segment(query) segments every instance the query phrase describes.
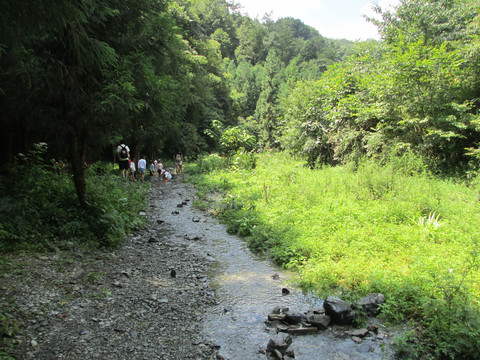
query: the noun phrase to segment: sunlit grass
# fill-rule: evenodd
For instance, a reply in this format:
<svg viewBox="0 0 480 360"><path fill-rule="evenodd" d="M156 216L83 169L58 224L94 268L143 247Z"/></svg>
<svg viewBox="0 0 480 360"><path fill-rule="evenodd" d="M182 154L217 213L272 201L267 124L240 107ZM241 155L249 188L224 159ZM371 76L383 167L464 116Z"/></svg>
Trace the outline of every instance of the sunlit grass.
<svg viewBox="0 0 480 360"><path fill-rule="evenodd" d="M215 191L213 213L227 224L227 230L243 236L252 250L263 253L298 274L297 282L304 290L314 292L320 296L337 295L348 301L352 301L368 293L379 292L385 295L387 301L382 306L381 316L390 321L408 322L412 330L395 339L395 347L399 354L428 359L439 358L439 354L451 358L476 358L480 349L480 261L479 228L480 204L479 200L480 178L470 180L468 186L455 180L439 180L425 173L422 160L409 153L399 158L393 156L381 165L373 161L361 162L355 166L350 165L311 170L300 161L285 154L266 153L257 156L256 166L228 166L228 160L211 154L202 165L210 170L201 174L192 166L192 177L202 198ZM251 158L244 163L252 164Z"/></svg>
<svg viewBox="0 0 480 360"><path fill-rule="evenodd" d="M408 174L390 165L381 167L373 163L365 163L355 170L345 167L328 167L318 170L309 170L302 162L283 154L261 154L254 170L214 171L204 180L209 186L224 189L228 193L222 210L223 217L227 222L251 224L249 242L258 250L268 250L273 259L298 272L299 285L322 294L335 292L349 297L373 291L395 294L403 287L425 295L435 293L438 286L435 279L440 276L459 277L463 274L473 251L478 250L480 205L477 190L449 181L438 180L420 172ZM474 266L469 271L469 291L478 297L479 272Z"/></svg>

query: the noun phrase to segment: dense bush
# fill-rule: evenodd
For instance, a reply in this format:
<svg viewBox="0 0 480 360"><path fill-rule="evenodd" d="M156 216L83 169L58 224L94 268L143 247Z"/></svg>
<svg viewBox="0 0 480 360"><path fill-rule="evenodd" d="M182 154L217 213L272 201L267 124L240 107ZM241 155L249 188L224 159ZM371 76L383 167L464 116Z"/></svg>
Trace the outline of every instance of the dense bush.
<svg viewBox="0 0 480 360"><path fill-rule="evenodd" d="M192 175L196 175L204 173L208 173L217 170L225 168L227 163L227 159L216 154L208 154L210 155L199 156L197 161L194 163L188 163L184 165L185 171Z"/></svg>
<svg viewBox="0 0 480 360"><path fill-rule="evenodd" d="M98 246L113 246L119 243L126 232L142 224L143 220L138 214L145 204L146 185L122 181L121 176L112 174L113 166L105 163L93 164L86 171L87 186L89 190L89 200L94 209L90 214L82 210L77 199L71 176L68 171L68 166L60 166L53 161L49 163L44 160L45 144L37 144L32 152L26 155L19 154L11 167L2 169L0 180L0 215L2 219L0 226L0 252L22 248L47 249L63 241L78 241Z"/></svg>
<svg viewBox="0 0 480 360"><path fill-rule="evenodd" d="M13 339L19 329L19 323L15 320L11 314L14 311L9 304L0 303L0 358L4 360L13 360L13 358L8 355L8 350L14 346L14 342Z"/></svg>

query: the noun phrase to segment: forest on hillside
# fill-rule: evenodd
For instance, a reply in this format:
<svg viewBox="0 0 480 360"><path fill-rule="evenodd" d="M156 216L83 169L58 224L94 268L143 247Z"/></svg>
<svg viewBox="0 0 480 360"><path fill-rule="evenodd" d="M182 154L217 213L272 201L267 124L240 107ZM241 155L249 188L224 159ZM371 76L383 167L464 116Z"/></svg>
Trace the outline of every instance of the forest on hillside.
<svg viewBox="0 0 480 360"><path fill-rule="evenodd" d="M221 0L179 1L152 0L130 1L110 0L98 2L64 0L51 3L34 1L6 1L1 3L0 28L0 85L2 116L2 130L0 138L6 150L1 163L12 163L17 153L27 153L34 143L43 142L48 144L48 155L71 164L78 193L85 194L83 163L114 159L113 150L123 138L137 157L141 152L150 158L172 154L176 148L193 157L219 148L219 132L234 128L241 129L239 138L258 137L261 147L269 146L276 141L276 120L281 111L280 99L285 98L297 80L318 80L328 66L343 59L354 46L351 42L324 38L315 30L296 19L259 20L240 15L238 4Z"/></svg>
<svg viewBox="0 0 480 360"><path fill-rule="evenodd" d="M178 148L191 158L209 152L261 151L267 149L285 150L306 157L311 167L355 161L362 157L377 157L411 150L423 157L434 172L442 174L471 174L478 171L480 134L479 114L480 100L480 41L479 6L476 0L402 0L394 13L376 8L380 20L371 19L378 27L382 41L353 42L326 38L297 18L255 19L242 15L239 3L223 0L106 0L102 1L64 0L49 2L6 0L0 6L0 105L2 109L2 130L0 140L5 149L2 163L12 164L17 154L26 152L39 142L48 144L48 157L70 163L77 195L83 207L89 209L84 164L103 160L114 161L114 148L124 138L136 157L142 152L149 158L171 155Z"/></svg>

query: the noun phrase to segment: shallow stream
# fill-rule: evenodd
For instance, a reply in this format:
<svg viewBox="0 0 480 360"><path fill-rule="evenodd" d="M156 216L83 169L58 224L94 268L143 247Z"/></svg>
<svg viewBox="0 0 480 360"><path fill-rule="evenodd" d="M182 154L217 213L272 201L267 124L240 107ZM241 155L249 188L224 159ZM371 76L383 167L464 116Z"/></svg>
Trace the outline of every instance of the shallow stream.
<svg viewBox="0 0 480 360"><path fill-rule="evenodd" d="M204 213L193 208L192 203L195 198L195 191L191 185L175 181L166 183L153 183L161 193L162 200L161 217L165 222L170 241L196 248L196 252L212 259L212 269L209 275L209 279L215 291L218 305L204 318L204 331L212 342L220 346L220 353L225 359L236 360L244 360L267 359L260 349L265 348L269 339L275 335L275 331L269 331L265 323L268 315L275 307L287 308L303 313L312 308L320 308L324 301L304 294L289 283L289 274L251 253L242 239L227 233L225 226ZM296 360L308 359L329 360L394 359L389 345L392 339L385 329L380 326L380 330L378 336L366 337L361 343L357 343L347 336L339 336L331 329L312 335L294 335L291 347L294 351ZM287 288L291 291L289 295L282 295L282 288Z"/></svg>

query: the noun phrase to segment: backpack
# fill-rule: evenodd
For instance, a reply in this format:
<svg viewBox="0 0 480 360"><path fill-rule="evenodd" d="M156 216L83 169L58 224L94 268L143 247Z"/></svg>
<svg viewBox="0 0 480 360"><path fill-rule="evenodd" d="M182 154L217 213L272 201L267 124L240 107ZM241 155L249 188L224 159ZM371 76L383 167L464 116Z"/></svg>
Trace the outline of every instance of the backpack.
<svg viewBox="0 0 480 360"><path fill-rule="evenodd" d="M119 155L121 160L122 159L127 159L128 157L128 152L126 148L126 146L121 146L121 149Z"/></svg>

